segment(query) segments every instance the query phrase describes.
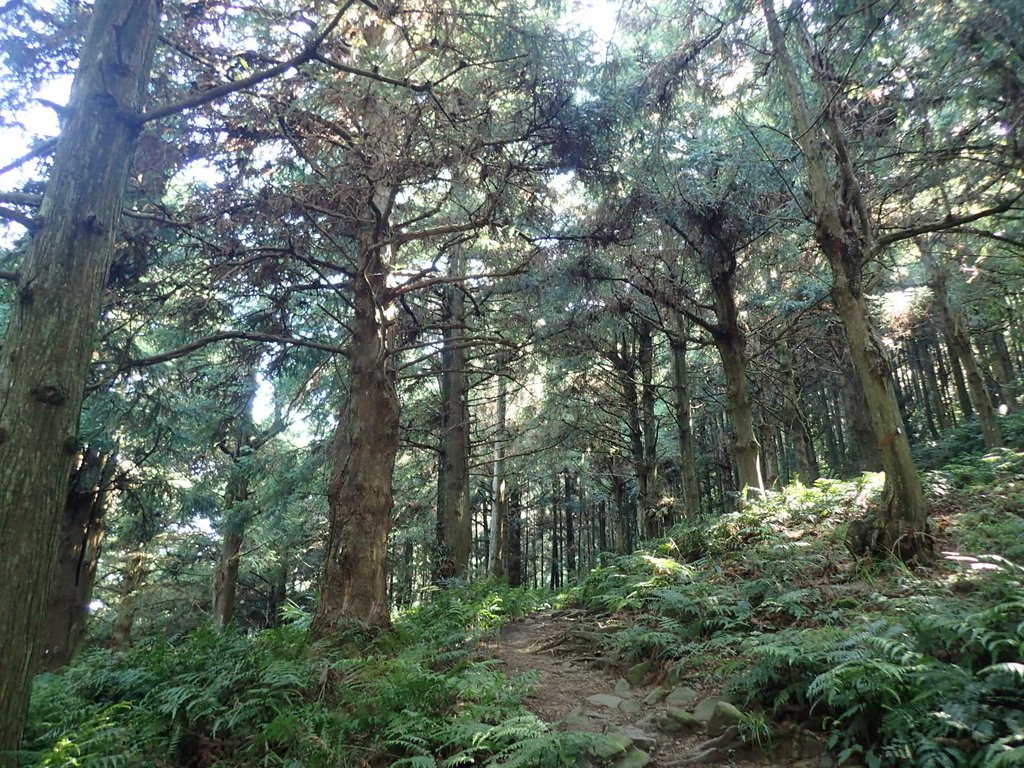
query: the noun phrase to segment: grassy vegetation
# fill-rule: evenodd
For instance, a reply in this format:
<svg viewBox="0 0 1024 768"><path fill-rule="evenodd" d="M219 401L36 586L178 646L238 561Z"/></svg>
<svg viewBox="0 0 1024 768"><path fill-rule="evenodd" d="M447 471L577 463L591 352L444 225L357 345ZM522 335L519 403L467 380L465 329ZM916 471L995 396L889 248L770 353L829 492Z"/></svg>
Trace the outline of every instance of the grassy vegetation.
<svg viewBox="0 0 1024 768"><path fill-rule="evenodd" d="M374 638L356 629L333 646L310 646L307 637L308 616L293 606L287 626L252 637L199 630L177 645L159 641L141 644L126 653L92 650L60 674L39 677L33 697L30 728L25 740L27 766L291 766L297 767L389 765L422 768L438 765L536 766L569 764L595 741L593 736L553 732L520 705L531 681L510 679L477 652L477 641L502 623L537 607L546 596L481 584L449 588L398 621L393 631Z"/></svg>
<svg viewBox="0 0 1024 768"><path fill-rule="evenodd" d="M1024 453L1002 451L986 456L965 456L928 474L939 557L932 568L914 571L852 559L842 544L848 522L868 510L878 492L878 476L786 488L733 515L684 521L642 553L608 558L557 600L586 607L619 627L605 636L603 652L623 665L656 658L665 676L707 691L725 691L747 711L750 738L770 742L772 731L795 725L822 730L840 763L930 768L1024 765ZM330 647L309 644L306 613L292 605L284 627L251 637L200 630L177 644L153 639L125 652L89 650L72 668L37 679L25 748L26 766L404 766L408 768L467 765L514 766L572 765L594 744L595 736L550 730L521 705L531 680L507 678L478 645L504 623L555 600L550 594L512 590L484 582L446 588L398 619L393 631L374 638L357 627Z"/></svg>
<svg viewBox="0 0 1024 768"><path fill-rule="evenodd" d="M964 458L929 477L935 508L937 563L930 569L911 572L893 565L854 561L844 550L842 536L849 521L870 507L878 479L867 475L858 482L821 481L813 488L791 487L733 515L685 521L647 552L618 558L589 574L573 589L573 599L583 607L629 617L621 630L608 636L606 651L625 662L656 657L672 677L705 689L722 689L757 716L767 715L775 724L794 723L823 730L840 762L921 768L1024 766L1024 504L1024 454L1003 450L984 457Z"/></svg>

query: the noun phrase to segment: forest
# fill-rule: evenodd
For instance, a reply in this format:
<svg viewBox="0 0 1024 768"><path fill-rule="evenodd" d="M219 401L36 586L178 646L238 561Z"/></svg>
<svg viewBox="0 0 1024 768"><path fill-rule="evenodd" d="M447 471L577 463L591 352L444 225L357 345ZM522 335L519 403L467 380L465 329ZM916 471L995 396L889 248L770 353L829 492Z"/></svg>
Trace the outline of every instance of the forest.
<svg viewBox="0 0 1024 768"><path fill-rule="evenodd" d="M457 768L749 766L942 768L1024 766L1024 55L1024 8L1018 0L494 0L91 0L8 0L0 5L0 625L0 766Z"/></svg>

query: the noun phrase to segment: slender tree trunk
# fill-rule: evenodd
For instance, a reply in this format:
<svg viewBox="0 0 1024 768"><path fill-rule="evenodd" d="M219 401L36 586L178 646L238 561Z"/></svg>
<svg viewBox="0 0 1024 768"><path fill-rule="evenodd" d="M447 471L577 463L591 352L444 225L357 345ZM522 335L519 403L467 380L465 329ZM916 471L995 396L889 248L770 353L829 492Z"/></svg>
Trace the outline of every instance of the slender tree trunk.
<svg viewBox="0 0 1024 768"><path fill-rule="evenodd" d="M348 358L348 395L334 437L332 472L328 488L330 524L321 588L321 596L313 627L314 635L324 637L351 619L378 625L390 624L386 577L387 545L393 502L392 479L398 447L400 408L395 385L395 373L390 357L393 341L394 302L386 286L392 257L386 245L387 232L379 232L358 242L360 260L359 279L353 281L353 313Z"/></svg>
<svg viewBox="0 0 1024 768"><path fill-rule="evenodd" d="M654 359L653 334L651 323L644 317L638 317L637 322L638 352L638 364L641 380L640 398L643 447L641 472L643 476L644 498L643 511L644 525L642 530L646 538L652 539L661 534L661 521L654 502L658 487L657 428L655 413L656 392L655 394L653 363Z"/></svg>
<svg viewBox="0 0 1024 768"><path fill-rule="evenodd" d="M438 561L435 565L436 576L443 578L462 578L466 575L472 547L471 514L469 488L469 415L466 347L464 341L465 314L464 295L460 286L452 284L446 287L443 337L441 387L442 404L440 460L441 464L438 512ZM463 248L457 247L450 254L449 278L461 278L465 272Z"/></svg>
<svg viewBox="0 0 1024 768"><path fill-rule="evenodd" d="M56 548L77 441L78 422L102 297L114 255L114 240L138 129L137 120L146 92L159 22L159 0L99 0L94 4L48 182L23 265L0 360L0 576L0 714L0 756L18 748L24 723L32 677L38 663L50 581L56 559ZM0 765L13 763L11 758L0 757Z"/></svg>
<svg viewBox="0 0 1024 768"><path fill-rule="evenodd" d="M522 550L523 536L522 493L516 489L510 496L510 500L507 524L508 530L508 543L507 558L508 582L511 587L520 587L524 584L523 571L523 555Z"/></svg>
<svg viewBox="0 0 1024 768"><path fill-rule="evenodd" d="M278 627L281 623L281 612L288 599L288 588L289 562L286 553L278 552L279 560L272 572L272 579L267 603L265 623L267 627Z"/></svg>
<svg viewBox="0 0 1024 768"><path fill-rule="evenodd" d="M489 560L489 574L496 578L502 578L504 574L504 545L507 539L506 526L508 504L505 451L505 441L507 433L507 384L503 371L499 369L497 379L496 420L495 441L492 480L492 513L490 526L491 532Z"/></svg>
<svg viewBox="0 0 1024 768"><path fill-rule="evenodd" d="M145 561L145 554L139 550L129 556L119 587L119 599L116 615L112 625L112 645L118 649L125 649L130 646L133 629L138 607L138 594L146 576Z"/></svg>
<svg viewBox="0 0 1024 768"><path fill-rule="evenodd" d="M877 444L882 453L886 482L886 499L880 511L876 538L879 549L905 560L924 559L930 554L925 500L893 385L892 371L884 349L874 329L862 288L863 266L871 252L871 221L842 135L827 105L824 111L824 128L837 160L842 203L829 175L824 153L825 135L812 123L799 81L771 0L761 0L775 57L783 78L808 172L808 185L815 216L817 241L830 266L833 278L832 299L842 322L854 364L860 374Z"/></svg>
<svg viewBox="0 0 1024 768"><path fill-rule="evenodd" d="M941 322L952 358L956 359L962 369L970 395L968 406L972 403L979 419L985 447L989 449L1002 447L1003 440L997 416L979 364L961 320L954 311L949 300L947 271L933 253L930 242L922 238L917 238L916 243L929 274L933 295L934 309ZM968 409L964 416L971 415Z"/></svg>
<svg viewBox="0 0 1024 768"><path fill-rule="evenodd" d="M797 386L792 354L789 343L782 339L778 344L780 368L783 372L784 395L785 401L783 411L792 444L797 476L801 482L807 485L813 484L819 478L819 470L814 452L813 444L803 412L803 400L802 393Z"/></svg>
<svg viewBox="0 0 1024 768"><path fill-rule="evenodd" d="M675 415L680 458L679 470L682 482L683 505L687 515L691 516L699 513L700 498L696 457L696 442L692 426L691 405L687 356L687 339L689 328L683 315L674 311L674 332L668 336L672 361L673 387L675 398Z"/></svg>
<svg viewBox="0 0 1024 768"><path fill-rule="evenodd" d="M1013 413L1019 410L1019 406L1017 402L1014 382L1015 376L1011 357L1003 331L998 329L991 332L989 337L993 360L993 369L1002 401L1008 413Z"/></svg>
<svg viewBox="0 0 1024 768"><path fill-rule="evenodd" d="M248 513L239 507L248 499L249 478L246 471L236 466L225 495L225 522L221 548L214 576L212 613L214 626L221 631L235 621L238 575Z"/></svg>
<svg viewBox="0 0 1024 768"><path fill-rule="evenodd" d="M566 568L571 578L576 572L577 562L577 548L576 525L579 521L575 519L573 507L573 481L572 476L568 470L564 471L563 484L564 491L563 504L565 527Z"/></svg>
<svg viewBox="0 0 1024 768"><path fill-rule="evenodd" d="M84 634L105 527L109 496L116 469L116 462L111 455L88 446L79 455L79 462L70 484L58 548L58 558L52 581L44 626L40 670L53 671L70 663L80 646Z"/></svg>

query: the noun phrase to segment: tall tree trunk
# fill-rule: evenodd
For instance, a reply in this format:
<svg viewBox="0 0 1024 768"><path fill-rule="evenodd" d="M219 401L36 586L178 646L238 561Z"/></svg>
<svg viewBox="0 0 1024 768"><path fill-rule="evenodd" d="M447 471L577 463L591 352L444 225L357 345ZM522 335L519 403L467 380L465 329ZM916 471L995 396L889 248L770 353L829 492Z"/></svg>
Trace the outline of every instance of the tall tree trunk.
<svg viewBox="0 0 1024 768"><path fill-rule="evenodd" d="M145 568L145 553L139 548L129 556L119 587L119 600L115 617L112 626L112 643L115 648L124 650L131 645L131 638L138 607L138 594L146 576L147 572Z"/></svg>
<svg viewBox="0 0 1024 768"><path fill-rule="evenodd" d="M1006 343L1005 335L1001 329L991 331L989 337L993 360L993 369L995 378L998 384L1001 399L1008 413L1013 413L1019 410L1019 406L1017 402L1014 381L1015 377L1012 359Z"/></svg>
<svg viewBox="0 0 1024 768"><path fill-rule="evenodd" d="M783 372L784 401L783 414L792 445L797 475L801 483L812 485L819 477L819 470L811 437L803 410L803 393L797 386L791 347L783 338L778 344L780 368Z"/></svg>
<svg viewBox="0 0 1024 768"><path fill-rule="evenodd" d="M687 339L689 332L689 327L684 316L678 312L673 312L673 330L668 337L672 361L673 385L677 434L680 458L679 470L682 482L683 502L686 515L691 516L699 514L700 508L700 499L698 473L696 459L696 442L693 430L687 355Z"/></svg>
<svg viewBox="0 0 1024 768"><path fill-rule="evenodd" d="M577 551L576 522L573 507L573 478L569 471L565 469L563 481L564 494L563 501L565 528L566 567L570 577L575 576L577 565Z"/></svg>
<svg viewBox="0 0 1024 768"><path fill-rule="evenodd" d="M0 355L0 566L0 694L0 755L16 749L23 729L32 677L38 662L49 589L73 459L77 451L78 422L102 297L114 255L113 245L138 129L137 120L146 92L159 22L159 0L99 0L94 4L55 155L34 232L20 272L17 295ZM13 761L0 756L0 765Z"/></svg>
<svg viewBox="0 0 1024 768"><path fill-rule="evenodd" d="M932 290L934 309L942 325L952 358L958 360L970 394L970 400L979 419L985 447L989 449L1000 447L1004 444L997 416L979 364L961 319L954 311L949 300L947 268L935 256L930 241L918 237L915 242L928 271ZM970 416L969 410L964 416Z"/></svg>
<svg viewBox="0 0 1024 768"><path fill-rule="evenodd" d="M837 358L840 374L840 382L842 406L851 435L856 455L856 466L837 468L844 474L867 471L874 472L883 470L882 458L868 411L868 407L860 374L854 364L845 338L841 338L838 343Z"/></svg>
<svg viewBox="0 0 1024 768"><path fill-rule="evenodd" d="M644 525L642 529L646 538L652 539L660 535L662 522L654 503L658 487L657 436L657 426L655 414L655 404L653 331L649 320L642 316L637 318L638 356L638 366L640 374L640 393L641 421L643 444L643 460L640 470L644 479L645 498L643 508Z"/></svg>
<svg viewBox="0 0 1024 768"><path fill-rule="evenodd" d="M893 385L892 371L884 349L874 329L862 287L863 267L871 253L871 220L853 169L846 143L827 104L823 110L824 130L837 157L839 192L832 183L824 154L826 137L812 121L772 0L761 0L773 50L784 81L797 135L807 168L809 190L815 217L817 241L831 268L833 278L832 297L838 315L842 321L854 364L860 374L877 444L882 453L887 495L880 511L876 538L879 549L904 560L925 559L931 552L925 500Z"/></svg>
<svg viewBox="0 0 1024 768"><path fill-rule="evenodd" d="M340 414L333 445L333 464L328 489L330 524L319 602L313 625L314 635L323 637L350 619L383 626L390 623L386 576L387 546L393 503L392 481L398 447L400 409L391 357L393 341L394 301L386 286L392 258L386 232L360 237L358 279L353 280L353 312L348 356L347 399Z"/></svg>
<svg viewBox="0 0 1024 768"><path fill-rule="evenodd" d="M707 256L717 324L712 331L712 338L720 356L726 381L729 412L733 433L733 448L738 474L738 482L741 498L745 498L750 492L762 492L764 488L759 456L760 448L756 435L747 374L746 335L741 325L738 308L736 304L734 280L736 267L736 253L722 241L723 234L713 231L708 234L713 243L709 247Z"/></svg>
<svg viewBox="0 0 1024 768"><path fill-rule="evenodd" d="M435 576L439 578L462 578L466 575L472 547L472 525L469 486L469 417L466 346L464 340L465 316L464 295L460 286L452 284L446 287L444 303L441 386L441 431L438 512L438 540ZM465 272L463 249L457 246L449 254L449 278L461 278Z"/></svg>
<svg viewBox="0 0 1024 768"><path fill-rule="evenodd" d="M273 427L269 433L258 437L252 415L252 408L258 387L255 363L253 362L248 376L234 393L232 399L232 414L227 435L221 445L231 460L230 473L222 501L221 527L223 532L220 552L214 574L212 617L215 628L222 631L235 620L238 578L241 556L246 530L252 518L247 503L249 498L253 456L276 432Z"/></svg>
<svg viewBox="0 0 1024 768"><path fill-rule="evenodd" d="M109 496L116 471L116 462L113 455L88 446L80 452L77 467L72 477L64 512L56 567L51 584L44 627L40 670L53 671L71 662L83 639L105 527Z"/></svg>
<svg viewBox="0 0 1024 768"><path fill-rule="evenodd" d="M523 537L522 492L517 490L511 493L507 522L508 534L507 566L509 587L519 587L523 585L523 562L522 549Z"/></svg>
<svg viewBox="0 0 1024 768"><path fill-rule="evenodd" d="M225 494L224 529L218 561L214 574L212 615L214 626L221 631L229 626L235 619L238 576L248 514L242 507L249 496L249 478L247 472L236 465Z"/></svg>
<svg viewBox="0 0 1024 768"><path fill-rule="evenodd" d="M490 529L491 533L489 559L489 574L496 578L503 578L505 569L504 553L507 536L506 525L508 503L505 453L506 449L505 442L507 434L507 384L504 373L500 365L497 377L496 422L493 470L492 475L492 505Z"/></svg>

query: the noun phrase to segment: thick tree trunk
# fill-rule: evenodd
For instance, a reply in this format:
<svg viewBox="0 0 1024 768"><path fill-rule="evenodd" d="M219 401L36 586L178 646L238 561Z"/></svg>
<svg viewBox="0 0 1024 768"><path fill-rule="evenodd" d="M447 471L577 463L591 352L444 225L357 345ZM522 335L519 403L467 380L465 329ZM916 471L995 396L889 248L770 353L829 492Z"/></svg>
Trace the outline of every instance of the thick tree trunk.
<svg viewBox="0 0 1024 768"><path fill-rule="evenodd" d="M680 458L679 471L682 482L683 504L686 516L698 515L700 507L700 499L698 473L696 459L696 442L692 426L692 414L687 356L687 339L689 328L683 315L675 311L673 332L668 336L672 361L673 385L677 434Z"/></svg>
<svg viewBox="0 0 1024 768"><path fill-rule="evenodd" d="M642 509L644 520L643 532L646 538L652 539L660 535L662 526L659 510L655 508L655 496L658 491L657 430L655 412L654 359L653 336L651 324L646 318L640 316L637 320L638 354L638 366L641 378L640 400L643 447L641 472L643 476L644 502Z"/></svg>
<svg viewBox="0 0 1024 768"><path fill-rule="evenodd" d="M469 422L467 357L464 339L465 317L464 293L459 285L446 286L444 300L441 387L441 420L437 561L434 566L436 578L462 578L466 575L472 548L472 524L469 485ZM449 277L459 279L464 273L464 255L461 247L455 247L449 255Z"/></svg>
<svg viewBox="0 0 1024 768"><path fill-rule="evenodd" d="M137 120L146 91L159 21L160 3L156 0L97 0L93 8L62 130L31 242L20 271L18 290L0 357L0 585L0 719L0 755L18 748L33 675L38 662L44 618L73 457L77 451L77 427L100 306L114 252L114 239L138 128ZM0 766L11 760L0 756Z"/></svg>
<svg viewBox="0 0 1024 768"><path fill-rule="evenodd" d="M110 454L88 447L79 454L79 464L72 477L64 513L56 567L51 585L44 627L40 670L53 671L69 663L81 645L88 614L105 527L109 496L116 469L116 462Z"/></svg>
<svg viewBox="0 0 1024 768"><path fill-rule="evenodd" d="M734 280L736 265L735 253L721 241L722 235L712 231L709 236L712 240L707 257L717 323L712 332L712 337L720 356L726 381L729 415L733 432L733 446L741 498L745 498L751 492L757 493L765 490L760 463L760 448L756 435L747 374L746 335L741 325L735 298Z"/></svg>
<svg viewBox="0 0 1024 768"><path fill-rule="evenodd" d="M387 240L384 232L369 240L359 240L359 279L353 280L353 313L348 358L348 395L334 437L332 470L328 488L330 526L321 586L321 597L312 628L316 636L325 637L350 619L383 626L390 623L386 578L387 545L393 503L392 480L398 447L400 408L395 385L395 372L390 360L393 332L394 302L386 286L392 255L379 242Z"/></svg>
<svg viewBox="0 0 1024 768"><path fill-rule="evenodd" d="M825 135L811 122L808 106L801 92L796 70L787 50L785 36L774 11L773 0L761 0L777 65L781 70L808 173L808 187L815 214L816 234L819 246L829 262L833 278L832 298L843 325L855 367L860 373L873 428L882 456L886 480L886 497L880 513L877 529L878 548L903 560L926 558L930 553L925 500L894 389L892 371L880 341L875 333L862 287L862 269L871 251L871 220L855 176L844 139L827 106L824 111L824 127L837 158L839 191L832 184L824 154Z"/></svg>

